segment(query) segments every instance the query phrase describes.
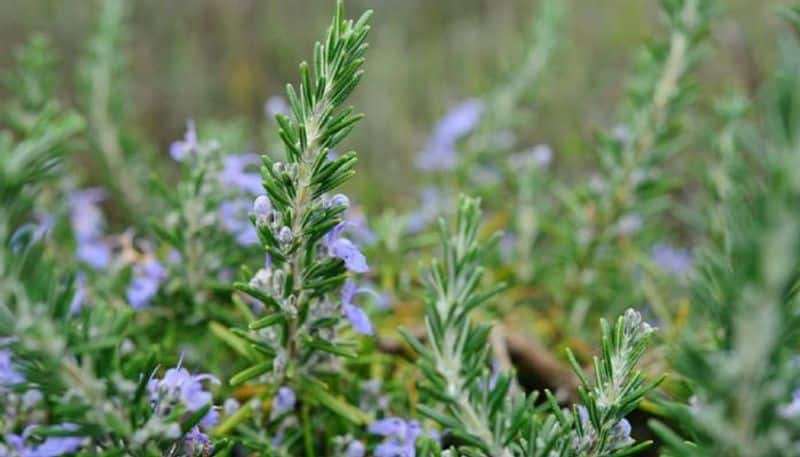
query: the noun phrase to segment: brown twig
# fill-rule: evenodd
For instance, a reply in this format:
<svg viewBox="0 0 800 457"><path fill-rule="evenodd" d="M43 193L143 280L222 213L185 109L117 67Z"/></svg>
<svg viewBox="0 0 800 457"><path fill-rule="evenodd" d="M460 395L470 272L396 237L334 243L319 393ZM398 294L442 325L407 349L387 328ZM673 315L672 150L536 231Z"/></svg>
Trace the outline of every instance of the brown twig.
<svg viewBox="0 0 800 457"><path fill-rule="evenodd" d="M577 388L580 381L570 368L553 354L539 341L520 332L505 328L500 335L504 340L506 345L506 350L519 376L521 385L529 390L546 388L552 390L560 401L570 403L577 401ZM413 351L403 340L395 338L378 337L377 346L380 351L389 354L400 354L413 357ZM410 333L422 342L426 335L423 327L420 326L410 329Z"/></svg>

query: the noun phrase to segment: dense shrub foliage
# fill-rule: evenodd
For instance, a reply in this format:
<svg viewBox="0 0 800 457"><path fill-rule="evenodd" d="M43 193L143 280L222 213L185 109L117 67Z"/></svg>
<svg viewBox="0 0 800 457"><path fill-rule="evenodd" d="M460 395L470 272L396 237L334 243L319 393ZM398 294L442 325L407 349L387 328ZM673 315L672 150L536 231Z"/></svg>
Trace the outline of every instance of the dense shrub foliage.
<svg viewBox="0 0 800 457"><path fill-rule="evenodd" d="M81 60L76 103L58 101L59 87L68 83L46 36L32 36L3 80L12 96L3 103L0 137L0 457L103 456L362 456L620 457L632 454L674 456L800 456L800 366L798 362L800 214L800 7L781 10L785 23L776 66L757 99L735 94L718 101L714 113L695 109L695 64L714 55L706 39L721 11L709 0L663 0L663 28L636 54L625 97L597 141L587 169L558 166L560 155L546 144L528 144L515 133L537 113L524 109L546 85L545 73L557 60L569 8L560 0L541 1L530 41L512 73L493 90L454 106L432 129L415 162L424 182L416 208L368 211L342 189L358 169L357 153L346 148L346 138L364 116L346 102L369 69L370 12L349 20L339 0L328 29L299 68L299 80L267 102L259 152L242 152L255 138L237 122L188 120L184 134L161 154L130 125L126 110L126 2L105 0ZM174 163L170 174L158 166L163 155ZM88 177L86 163L99 173Z"/></svg>

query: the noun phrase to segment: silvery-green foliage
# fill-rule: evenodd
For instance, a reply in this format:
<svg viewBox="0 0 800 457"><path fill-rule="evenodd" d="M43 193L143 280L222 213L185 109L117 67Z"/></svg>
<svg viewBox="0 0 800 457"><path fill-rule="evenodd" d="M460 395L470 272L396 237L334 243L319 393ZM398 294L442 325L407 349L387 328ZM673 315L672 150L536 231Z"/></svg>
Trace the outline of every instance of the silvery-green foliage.
<svg viewBox="0 0 800 457"><path fill-rule="evenodd" d="M570 358L581 381L579 394L582 404L563 411L549 392L544 406L536 407L537 393L525 394L512 387L514 373L490 370L490 345L487 339L493 325L474 323L475 311L504 286L498 285L484 290L482 260L494 243L478 240L481 217L478 200L463 197L459 203L454 230L450 232L444 222L440 223L442 253L441 260L433 260L428 276L428 296L425 318L427 346L406 332L405 337L420 355L420 366L425 380L420 386L428 398L428 403L419 406L419 411L439 423L458 445L458 452L465 455L506 456L607 456L632 454L649 443L636 444L630 435L631 425L625 418L660 381L648 382L635 366L644 352L653 329L634 310L628 310L612 328L602 321L602 352L594 361L594 377L590 380L570 353Z"/></svg>
<svg viewBox="0 0 800 457"><path fill-rule="evenodd" d="M800 107L800 48L795 37L785 33L781 40L778 66L765 91L764 102L753 106L758 120L753 124L742 118L744 103L726 104L727 124L736 127L723 129L719 150L721 166L717 173L709 206L717 215L717 224L702 259L699 275L694 283L693 313L688 331L673 355L673 365L684 381L690 396L687 404L664 402L664 410L670 421L670 428L657 422L654 427L668 444L667 456L800 456L800 408L800 368L797 357L800 310L797 293L800 238L797 213L800 178L798 174L798 114ZM797 32L797 9L790 9L786 14L793 22L793 33Z"/></svg>
<svg viewBox="0 0 800 457"><path fill-rule="evenodd" d="M53 100L45 100L40 96L53 88L40 79L52 76L39 66L28 66L32 62L43 62L48 50L44 42L37 38L20 53L20 72L10 80L20 88L13 106L28 108L28 122L16 132L4 129L0 135L0 317L0 449L3 455L20 456L73 454L82 450L89 455L194 455L185 446L195 446L202 434L196 426L212 409L200 383L203 378L192 378L195 383L191 403L186 395L170 400L167 408L157 409L157 405L166 406L154 384L155 352L144 346L138 348L130 341L133 310L116 308L112 303L102 302L86 305L73 270L51 251L49 239L55 225L54 216L37 214L37 197L60 179L64 154L75 147L76 136L84 126L82 118L73 112L60 109ZM175 395L174 382L170 388Z"/></svg>
<svg viewBox="0 0 800 457"><path fill-rule="evenodd" d="M556 225L545 225L542 238L545 242L535 244L531 253L554 256L561 261L543 265L534 276L546 284L555 302L562 303L569 318L567 325L578 331L587 317L599 312L618 312L629 304L641 301L643 288L624 287L636 276L634 271L654 244L668 235L659 229L673 184L665 172L665 163L681 148L680 129L681 111L690 95L688 73L697 60L709 22L711 2L704 0L662 1L662 15L667 28L667 37L640 51L618 123L601 136L598 151L600 171L595 177L575 185L556 185L556 212L539 215L544 220L566 211L567 217ZM648 296L653 306L658 305L657 300Z"/></svg>
<svg viewBox="0 0 800 457"><path fill-rule="evenodd" d="M303 397L308 405L319 405L357 424L366 422L369 418L358 409L330 392L324 378L342 367L339 358L356 358L358 348L349 327L359 333L372 334L372 326L366 313L351 301L357 292L352 275L366 272L369 266L359 249L346 235L345 214L350 204L346 196L333 193L354 174L355 152L336 154L333 150L347 135L362 116L343 104L361 78L370 13L366 13L357 21L345 20L340 1L325 40L315 44L313 62L300 64L300 83L297 89L289 85L286 92L291 112L275 116L286 157L281 162L263 155L262 180L265 195L255 198L250 216L267 257L267 264L254 273L246 273L247 282L237 282L234 287L260 303L245 329L233 328L230 337L239 341L240 352L248 360L248 367L233 376L229 383L236 386L263 375L281 399L281 388ZM293 401L286 413L294 410Z"/></svg>
<svg viewBox="0 0 800 457"><path fill-rule="evenodd" d="M131 8L126 2L117 0L105 0L99 3L96 19L79 67L78 86L81 96L80 110L87 122L87 140L104 167L109 173L100 182L109 188L134 216L128 220L139 219L151 201L147 201L148 194L145 179L152 174L148 166L152 166L151 147L134 135L128 120L130 112L130 96L128 88L129 66L125 46L129 38L127 21ZM116 174L115 170L127 170Z"/></svg>

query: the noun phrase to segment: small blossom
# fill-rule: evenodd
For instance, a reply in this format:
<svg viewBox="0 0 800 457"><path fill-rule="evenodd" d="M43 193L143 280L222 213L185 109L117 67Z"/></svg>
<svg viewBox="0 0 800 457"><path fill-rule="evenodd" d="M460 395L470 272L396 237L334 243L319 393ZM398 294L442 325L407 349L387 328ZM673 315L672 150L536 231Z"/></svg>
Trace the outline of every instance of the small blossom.
<svg viewBox="0 0 800 457"><path fill-rule="evenodd" d="M671 274L678 275L685 273L692 267L693 259L691 254L688 250L672 247L671 245L663 243L658 243L651 249L650 256L653 261L663 270Z"/></svg>
<svg viewBox="0 0 800 457"><path fill-rule="evenodd" d="M232 398L229 398L224 401L223 406L223 411L226 417L234 414L240 407L240 405L238 401Z"/></svg>
<svg viewBox="0 0 800 457"><path fill-rule="evenodd" d="M219 380L210 374L193 375L181 365L180 361L177 366L166 371L162 379L150 379L147 386L154 409L158 412L161 405L168 407L172 404L178 403L183 405L187 411L194 412L212 403L213 395L204 389L202 382L209 381L219 385ZM213 407L201 421L200 425L215 425L219 416Z"/></svg>
<svg viewBox="0 0 800 457"><path fill-rule="evenodd" d="M30 435L31 427L27 427L21 436L12 434L6 436L6 440L11 446L15 452L9 455L19 455L23 457L58 457L77 452L85 441L85 437L59 436L47 437L44 441L38 444L27 444L26 442ZM76 424L63 424L56 427L66 431L72 431L77 430Z"/></svg>
<svg viewBox="0 0 800 457"><path fill-rule="evenodd" d="M127 294L127 298L130 305L135 309L141 309L149 305L150 301L157 293L161 283L167 276L166 271L162 264L153 258L148 258L142 263L136 265L134 275L128 287Z"/></svg>
<svg viewBox="0 0 800 457"><path fill-rule="evenodd" d="M369 430L370 433L386 437L386 440L376 447L374 453L375 457L415 457L416 451L416 441L423 431L421 426L417 420L406 421L397 417L391 417L377 421L370 425ZM439 437L435 433L429 432L430 436L435 439Z"/></svg>
<svg viewBox="0 0 800 457"><path fill-rule="evenodd" d="M374 422L369 426L368 431L373 434L388 437L405 437L408 424L402 418L396 417L388 417Z"/></svg>
<svg viewBox="0 0 800 457"><path fill-rule="evenodd" d="M509 163L513 168L518 169L545 168L551 163L553 155L552 149L549 145L541 144L536 146L525 152L512 155L509 159Z"/></svg>
<svg viewBox="0 0 800 457"><path fill-rule="evenodd" d="M209 456L213 451L213 445L208 436L199 429L199 427L195 426L190 431L183 439L183 444L185 455L191 457Z"/></svg>
<svg viewBox="0 0 800 457"><path fill-rule="evenodd" d="M480 120L483 110L483 103L476 99L470 99L456 106L443 118L439 122L417 159L417 167L426 170L444 170L451 169L456 165L457 159L456 147L458 140L472 131Z"/></svg>
<svg viewBox="0 0 800 457"><path fill-rule="evenodd" d="M409 233L414 234L421 232L424 228L440 214L446 203L439 189L432 187L425 187L420 193L420 207L409 215L406 228Z"/></svg>
<svg viewBox="0 0 800 457"><path fill-rule="evenodd" d="M76 257L96 270L104 268L111 262L111 247L104 241L105 219L98 204L106 197L104 191L98 187L74 192L70 196L70 219L76 243Z"/></svg>
<svg viewBox="0 0 800 457"><path fill-rule="evenodd" d="M0 349L0 386L20 383L24 381L23 375L17 372L13 365L11 351L4 349Z"/></svg>
<svg viewBox="0 0 800 457"><path fill-rule="evenodd" d="M223 170L217 175L221 185L225 187L232 187L237 188L252 195L258 195L264 192L261 175L257 172L246 172L247 167L257 165L260 161L258 154L243 154L239 155L232 155L226 156L223 160Z"/></svg>
<svg viewBox="0 0 800 457"><path fill-rule="evenodd" d="M258 236L252 224L248 218L247 214L250 204L246 199L241 198L221 203L219 210L219 215L223 229L234 236L238 244L244 246L255 245L258 241Z"/></svg>
<svg viewBox="0 0 800 457"><path fill-rule="evenodd" d="M187 120L187 129L183 140L176 141L171 144L169 152L172 158L177 161L182 161L186 159L190 153L194 152L198 147L198 140L194 120Z"/></svg>
<svg viewBox="0 0 800 457"><path fill-rule="evenodd" d="M296 396L294 392L290 387L282 386L278 391L272 402L272 412L273 416L279 416L293 409L296 402Z"/></svg>
<svg viewBox="0 0 800 457"><path fill-rule="evenodd" d="M75 314L79 312L83 305L85 301L86 297L86 277L85 273L81 271L77 273L75 280L74 285L75 290L69 307L70 314Z"/></svg>
<svg viewBox="0 0 800 457"><path fill-rule="evenodd" d="M329 255L343 260L347 269L356 273L366 273L369 269L365 257L354 243L348 239L339 236L347 224L343 223L335 227L323 237L323 243L328 250Z"/></svg>
<svg viewBox="0 0 800 457"><path fill-rule="evenodd" d="M40 403L43 399L43 395L39 390L35 389L27 390L23 395L22 400L22 404L24 409L29 410Z"/></svg>
<svg viewBox="0 0 800 457"><path fill-rule="evenodd" d="M792 400L788 403L780 407L779 412L780 415L785 418L793 418L800 417L800 389L798 389L793 392Z"/></svg>
<svg viewBox="0 0 800 457"><path fill-rule="evenodd" d="M348 197L342 194L336 194L328 201L326 206L331 208L339 206L350 207L350 202Z"/></svg>
<svg viewBox="0 0 800 457"><path fill-rule="evenodd" d="M616 233L620 235L625 236L630 235L640 230L643 224L642 218L637 214L629 214L620 218L616 225Z"/></svg>
<svg viewBox="0 0 800 457"><path fill-rule="evenodd" d="M285 98L277 95L269 97L265 103L265 113L268 118L273 119L279 114L288 115L290 108Z"/></svg>
<svg viewBox="0 0 800 457"><path fill-rule="evenodd" d="M353 299L358 291L355 284L352 280L348 279L345 283L342 290L342 297L343 313L350 323L354 330L365 335L372 335L374 331L369 317L363 309L352 303Z"/></svg>
<svg viewBox="0 0 800 457"><path fill-rule="evenodd" d="M358 440L352 440L348 445L345 451L345 457L364 457L365 453L365 446L363 442Z"/></svg>
<svg viewBox="0 0 800 457"><path fill-rule="evenodd" d="M610 438L610 444L612 449L619 449L633 443L634 441L631 437L631 425L629 421L623 418L612 428Z"/></svg>
<svg viewBox="0 0 800 457"><path fill-rule="evenodd" d="M254 200L253 207L253 211L259 223L264 224L272 211L272 207L271 203L269 199L266 195L260 195Z"/></svg>

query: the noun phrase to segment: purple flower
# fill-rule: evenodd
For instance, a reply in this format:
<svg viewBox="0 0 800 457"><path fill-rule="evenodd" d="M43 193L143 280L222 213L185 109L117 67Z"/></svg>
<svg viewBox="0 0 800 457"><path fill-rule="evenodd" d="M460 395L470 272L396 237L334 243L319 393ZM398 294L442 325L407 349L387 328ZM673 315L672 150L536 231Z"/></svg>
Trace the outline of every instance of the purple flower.
<svg viewBox="0 0 800 457"><path fill-rule="evenodd" d="M171 144L169 152L172 158L177 161L182 161L186 159L188 155L197 149L198 145L198 140L194 121L190 119L187 122L187 129L183 140L176 141Z"/></svg>
<svg viewBox="0 0 800 457"><path fill-rule="evenodd" d="M350 232L358 242L368 245L372 245L377 241L377 237L374 232L370 229L366 218L363 213L351 211L347 218L348 229Z"/></svg>
<svg viewBox="0 0 800 457"><path fill-rule="evenodd" d="M195 426L183 438L183 446L185 454L190 457L198 456L205 456L210 455L213 451L214 447L209 438L206 434L200 431L199 427Z"/></svg>
<svg viewBox="0 0 800 457"><path fill-rule="evenodd" d="M104 241L105 219L98 204L106 197L104 191L99 188L91 188L81 191L75 191L70 195L71 223L76 243L76 257L89 265L94 269L103 269L111 262L111 250L109 245Z"/></svg>
<svg viewBox="0 0 800 457"><path fill-rule="evenodd" d="M343 307L343 313L348 320L355 331L367 335L372 335L374 331L369 317L363 309L352 303L352 301L358 291L355 284L352 280L348 279L343 286L341 298Z"/></svg>
<svg viewBox="0 0 800 457"><path fill-rule="evenodd" d="M191 375L187 369L181 367L181 360L177 366L166 371L162 379L150 379L147 386L154 409L158 412L158 408L162 403L168 406L175 403L180 403L191 413L213 403L213 395L204 389L202 383L207 380L218 385L220 380L209 374ZM201 421L200 425L215 425L218 419L217 411L213 407Z"/></svg>
<svg viewBox="0 0 800 457"><path fill-rule="evenodd" d="M352 440L348 445L345 451L345 457L364 457L365 453L365 446L363 442L358 440Z"/></svg>
<svg viewBox="0 0 800 457"><path fill-rule="evenodd" d="M285 98L281 96L270 96L265 103L265 113L268 118L273 119L279 114L288 115L290 108Z"/></svg>
<svg viewBox="0 0 800 457"><path fill-rule="evenodd" d="M281 386L273 399L272 406L272 416L279 416L293 409L296 402L296 396L294 392L291 388L285 386Z"/></svg>
<svg viewBox="0 0 800 457"><path fill-rule="evenodd" d="M422 433L422 428L418 421L412 420L407 422L401 418L395 417L391 417L377 421L370 425L369 430L370 433L386 437L385 441L376 447L374 453L375 457L414 457L416 452L415 448L417 439ZM435 434L431 431L430 435L435 438Z"/></svg>
<svg viewBox="0 0 800 457"><path fill-rule="evenodd" d="M242 246L250 246L258 243L258 236L252 224L248 218L248 212L251 205L247 199L241 198L221 203L219 210L219 214L223 229L235 237L236 242Z"/></svg>
<svg viewBox="0 0 800 457"><path fill-rule="evenodd" d="M343 260L347 269L356 273L366 273L369 269L365 257L356 245L348 239L339 236L346 226L344 222L334 228L323 237L323 243L328 250L329 255Z"/></svg>
<svg viewBox="0 0 800 457"><path fill-rule="evenodd" d="M260 224L266 223L267 219L272 211L272 207L271 202L266 195L260 195L253 201L253 212L257 218L257 222Z"/></svg>
<svg viewBox="0 0 800 457"><path fill-rule="evenodd" d="M234 187L253 195L258 195L264 192L261 175L257 172L246 172L247 167L259 164L261 158L256 154L242 154L240 155L232 155L226 156L223 160L223 168L218 177L220 184L225 187Z"/></svg>
<svg viewBox="0 0 800 457"><path fill-rule="evenodd" d="M161 263L152 258L148 258L143 263L136 265L134 275L128 287L127 294L127 298L130 305L135 309L141 309L149 305L150 300L156 295L162 281L166 278L167 274L165 269Z"/></svg>
<svg viewBox="0 0 800 457"><path fill-rule="evenodd" d="M70 303L69 313L73 315L79 312L83 305L85 301L86 297L86 276L83 271L79 271L76 276L74 284L75 289L74 294Z"/></svg>
<svg viewBox="0 0 800 457"><path fill-rule="evenodd" d="M20 383L24 381L23 376L17 372L13 365L12 358L12 353L8 350L4 349L0 349L0 386L5 385L10 385Z"/></svg>
<svg viewBox="0 0 800 457"><path fill-rule="evenodd" d="M611 431L610 439L613 449L618 449L632 443L631 432L632 428L630 423L627 419L623 418L616 424L614 426Z"/></svg>
<svg viewBox="0 0 800 457"><path fill-rule="evenodd" d="M793 392L792 401L780 407L779 412L780 415L785 418L795 418L800 416L800 389L798 389Z"/></svg>
<svg viewBox="0 0 800 457"><path fill-rule="evenodd" d="M85 440L85 437L62 436L64 437L49 437L39 444L25 444L33 427L27 427L21 436L12 434L6 436L7 443L11 445L15 453L10 455L19 455L23 457L57 457L76 452L82 445ZM58 427L65 431L72 431L77 430L76 424L64 424ZM0 450L4 450L1 446Z"/></svg>
<svg viewBox="0 0 800 457"><path fill-rule="evenodd" d="M476 99L471 99L461 103L453 108L445 117L440 120L417 159L417 167L426 170L443 170L452 169L456 163L456 145L459 139L471 132L479 122L483 111L483 105L481 101Z"/></svg>
<svg viewBox="0 0 800 457"><path fill-rule="evenodd" d="M544 168L548 166L552 160L553 152L550 146L545 144L540 144L524 152L512 155L509 159L510 165L515 169L523 169Z"/></svg>
<svg viewBox="0 0 800 457"><path fill-rule="evenodd" d="M439 215L445 205L444 199L439 189L434 187L425 187L420 193L420 207L409 215L406 228L409 233L413 234L421 232L427 225Z"/></svg>
<svg viewBox="0 0 800 457"><path fill-rule="evenodd" d="M665 243L658 243L651 248L650 257L662 270L675 275L679 275L688 271L692 266L693 262L693 258L689 250L677 248Z"/></svg>
<svg viewBox="0 0 800 457"><path fill-rule="evenodd" d="M637 214L627 214L620 218L615 226L615 230L618 235L624 236L628 236L640 230L643 224L642 218Z"/></svg>
<svg viewBox="0 0 800 457"><path fill-rule="evenodd" d="M405 437L408 425L404 419L397 417L388 417L374 422L369 426L368 431L372 434L379 435L385 437Z"/></svg>

